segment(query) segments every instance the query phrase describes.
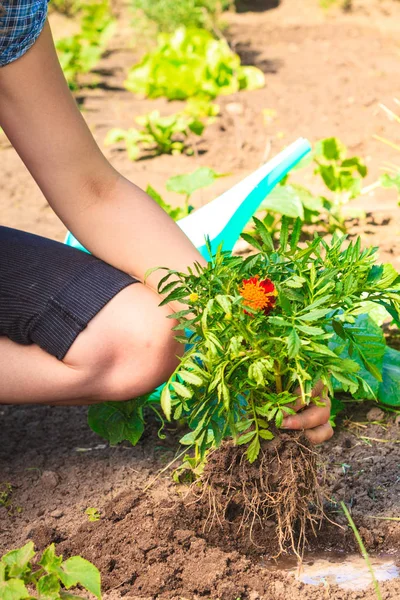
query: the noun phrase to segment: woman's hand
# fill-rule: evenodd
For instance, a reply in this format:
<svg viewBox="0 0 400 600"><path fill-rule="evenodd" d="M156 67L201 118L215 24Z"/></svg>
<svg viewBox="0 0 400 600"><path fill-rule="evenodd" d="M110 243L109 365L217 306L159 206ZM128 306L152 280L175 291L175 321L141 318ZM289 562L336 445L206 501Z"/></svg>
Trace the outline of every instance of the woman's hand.
<svg viewBox="0 0 400 600"><path fill-rule="evenodd" d="M317 406L313 404L305 407L300 397L292 407L298 413L287 417L283 420L282 429L304 430L307 438L314 444L319 444L330 439L333 434L333 429L329 422L331 403L323 383L319 381L314 388L312 392L312 397L319 397L324 406Z"/></svg>

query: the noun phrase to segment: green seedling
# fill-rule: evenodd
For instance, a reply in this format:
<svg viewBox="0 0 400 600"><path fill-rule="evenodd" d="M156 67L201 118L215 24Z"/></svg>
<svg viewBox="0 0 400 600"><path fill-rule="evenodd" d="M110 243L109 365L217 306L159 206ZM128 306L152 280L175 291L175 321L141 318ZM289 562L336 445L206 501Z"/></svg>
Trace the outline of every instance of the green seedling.
<svg viewBox="0 0 400 600"><path fill-rule="evenodd" d="M88 520L91 522L96 522L100 520L101 519L101 515L100 511L96 508L92 507L88 507L85 511L85 513L88 517Z"/></svg>
<svg viewBox="0 0 400 600"><path fill-rule="evenodd" d="M230 8L234 2L227 0L223 2L216 0L181 0L177 2L174 0L132 0L132 8L145 16L146 19L154 23L159 31L172 33L180 26L194 27L208 30L214 32L218 24L219 17L221 12Z"/></svg>
<svg viewBox="0 0 400 600"><path fill-rule="evenodd" d="M260 208L267 211L264 222L271 234L276 234L280 227L280 219L283 214L291 219L299 218L306 223L319 223L332 232L337 229L346 232L345 216L342 209L350 201L360 195L362 191L362 182L367 174L367 168L359 157L347 157L347 149L343 143L336 138L328 138L316 143L313 154L314 174L320 177L326 188L328 193L317 197L309 190L303 186L289 181L289 177L285 178L278 187L269 194L262 204ZM309 158L298 167L309 164Z"/></svg>
<svg viewBox="0 0 400 600"><path fill-rule="evenodd" d="M13 489L11 484L9 483L5 483L0 485L0 506L4 507L5 508L9 508L11 504L12 500L12 493Z"/></svg>
<svg viewBox="0 0 400 600"><path fill-rule="evenodd" d="M56 43L56 47L60 63L70 88L73 90L79 89L79 76L88 73L95 67L104 51L109 40L114 32L115 26L115 22L110 13L109 2L105 0L99 3L85 4L81 5L82 18L81 25L81 31L75 35L61 39Z"/></svg>
<svg viewBox="0 0 400 600"><path fill-rule="evenodd" d="M130 69L124 85L127 89L141 96L150 98L165 97L171 100L184 100L195 97L213 99L222 94L231 94L243 89L255 89L265 86L265 76L257 67L241 65L239 56L232 51L225 39L216 40L206 30L190 28L179 27L173 34L159 34L157 48L145 55L141 62Z"/></svg>
<svg viewBox="0 0 400 600"><path fill-rule="evenodd" d="M166 202L151 185L147 187L146 191L167 213L170 217L176 221L185 217L192 212L193 208L190 204L190 199L193 193L198 190L206 187L210 185L218 178L224 176L207 167L201 167L189 174L174 176L168 179L166 183L166 187L168 191L173 191L180 194L184 194L185 198L184 206L174 207Z"/></svg>
<svg viewBox="0 0 400 600"><path fill-rule="evenodd" d="M13 490L13 486L9 483L0 484L0 507L6 508L9 515L14 515L19 514L23 511L22 507L14 505L12 500Z"/></svg>
<svg viewBox="0 0 400 600"><path fill-rule="evenodd" d="M109 131L105 139L105 145L111 145L123 141L126 147L129 158L133 161L137 160L144 155L154 156L164 154L193 154L193 149L189 142L189 136L193 134L200 137L204 130L204 124L198 119L181 112L165 117L160 116L159 111L153 111L148 114L135 119L141 129L131 128L127 130L117 128Z"/></svg>
<svg viewBox="0 0 400 600"><path fill-rule="evenodd" d="M0 560L0 598L7 600L42 600L83 600L83 597L68 593L68 589L80 586L101 600L101 580L99 571L92 563L79 556L73 556L64 561L62 557L56 555L54 543L44 550L40 559L34 561L36 555L33 542L29 541L25 546L11 551L2 556Z"/></svg>

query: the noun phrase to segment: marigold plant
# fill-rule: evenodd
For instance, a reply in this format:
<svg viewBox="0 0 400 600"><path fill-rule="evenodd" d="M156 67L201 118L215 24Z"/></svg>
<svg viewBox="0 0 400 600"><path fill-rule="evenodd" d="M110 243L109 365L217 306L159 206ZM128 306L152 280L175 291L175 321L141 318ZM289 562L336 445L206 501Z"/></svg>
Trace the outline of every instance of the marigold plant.
<svg viewBox="0 0 400 600"><path fill-rule="evenodd" d="M371 396L371 387L364 372L381 381L382 377L371 348L360 335L357 319L365 310L365 300L383 305L397 321L400 305L400 277L391 264L375 265L376 248L361 249L361 239L349 243L346 236L333 235L331 242L317 236L310 242L299 245L301 226L299 220L290 235L285 219L281 231L279 247L275 248L271 238L262 222L254 218L257 234L253 241L259 252L245 259L219 251L205 268L197 264L187 274L169 270L160 283L159 292L166 296L162 304L179 301L186 306L170 317L178 318L178 339L189 346L176 370L163 389L161 403L166 417L176 419L186 418L191 430L181 441L196 447L196 460L200 462L209 448L218 446L226 438L232 439L235 445L247 445L246 456L251 463L258 457L263 440L272 440L284 417L293 412L291 405L298 394L306 404L320 402L310 394L314 386L320 379L333 396L334 382L353 394L360 390ZM333 343L334 339L350 345L349 355L343 356L341 344Z"/></svg>

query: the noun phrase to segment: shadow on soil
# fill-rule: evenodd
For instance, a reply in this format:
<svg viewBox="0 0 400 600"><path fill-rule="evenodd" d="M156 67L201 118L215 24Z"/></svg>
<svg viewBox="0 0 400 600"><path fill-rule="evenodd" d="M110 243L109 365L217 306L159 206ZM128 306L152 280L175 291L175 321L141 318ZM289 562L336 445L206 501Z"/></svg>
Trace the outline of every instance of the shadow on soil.
<svg viewBox="0 0 400 600"><path fill-rule="evenodd" d="M251 47L251 42L239 42L233 46L233 50L240 56L242 64L247 65L252 65L257 67L266 74L277 74L284 62L280 59L271 59L259 58L262 53Z"/></svg>
<svg viewBox="0 0 400 600"><path fill-rule="evenodd" d="M280 0L236 0L235 4L237 13L252 12L262 12L276 8L281 4Z"/></svg>

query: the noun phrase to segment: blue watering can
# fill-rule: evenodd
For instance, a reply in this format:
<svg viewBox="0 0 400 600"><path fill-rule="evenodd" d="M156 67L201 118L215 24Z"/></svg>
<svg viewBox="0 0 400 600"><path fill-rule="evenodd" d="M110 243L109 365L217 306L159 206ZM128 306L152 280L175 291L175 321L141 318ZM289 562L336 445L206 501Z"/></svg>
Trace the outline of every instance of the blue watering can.
<svg viewBox="0 0 400 600"><path fill-rule="evenodd" d="M221 243L224 251L231 252L241 233L262 202L283 177L311 151L310 143L306 139L300 138L268 162L217 198L177 222L182 230L206 259L210 258L205 242L206 238L210 239L212 255L216 250ZM69 231L64 243L83 251L88 252ZM159 401L163 384L150 395L150 401Z"/></svg>
<svg viewBox="0 0 400 600"><path fill-rule="evenodd" d="M237 184L209 203L180 220L176 222L182 230L206 259L210 258L205 242L206 237L210 239L212 254L217 248L221 243L224 251L231 251L239 238L242 231L262 202L283 177L307 155L311 149L310 143L306 139L300 138L268 162ZM69 231L65 240L66 244L86 252L87 251Z"/></svg>

